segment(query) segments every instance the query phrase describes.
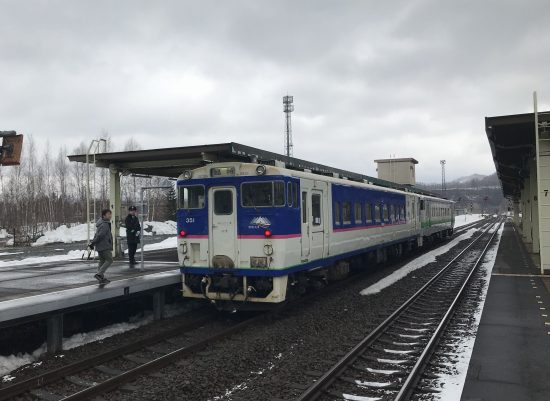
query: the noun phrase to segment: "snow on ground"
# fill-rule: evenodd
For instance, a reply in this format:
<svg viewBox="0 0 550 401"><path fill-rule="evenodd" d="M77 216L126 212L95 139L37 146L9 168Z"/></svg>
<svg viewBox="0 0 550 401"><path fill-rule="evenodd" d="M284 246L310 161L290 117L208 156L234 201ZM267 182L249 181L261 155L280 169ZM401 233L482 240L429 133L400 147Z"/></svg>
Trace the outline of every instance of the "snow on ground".
<svg viewBox="0 0 550 401"><path fill-rule="evenodd" d="M82 258L83 251L73 250L63 255L42 256L38 257L32 257L26 258L19 260L0 261L0 267L11 267L15 265L19 266L32 264L39 263L44 263L62 261L74 260Z"/></svg>
<svg viewBox="0 0 550 401"><path fill-rule="evenodd" d="M56 230L45 231L43 236L38 239L32 246L40 246L52 243L70 243L87 240L87 224L79 224L71 227L63 225L55 229ZM174 221L159 222L153 221L144 223L144 235L150 236L154 234L157 235L171 235L177 233L177 223ZM90 228L90 239L95 235L95 223ZM126 236L126 232L124 228L121 228L120 233L121 236Z"/></svg>
<svg viewBox="0 0 550 401"><path fill-rule="evenodd" d="M476 336L484 305L493 267L495 263L499 245L504 225L502 225L498 233L496 242L487 252L483 263L480 267L484 274L482 279L483 285L480 301L474 316L475 320L472 331L463 335L461 341L456 348L456 353L450 357L455 361L449 364L450 372L448 373L438 374L439 378L435 380L441 387L441 392L433 394L434 400L449 401L460 401L475 341Z"/></svg>
<svg viewBox="0 0 550 401"><path fill-rule="evenodd" d="M0 239L4 239L8 237L9 236L11 236L7 231L6 229L0 229Z"/></svg>
<svg viewBox="0 0 550 401"><path fill-rule="evenodd" d="M67 338L63 338L63 350L69 350L95 341L99 341L104 339L139 327L147 324L153 321L153 316L151 312L147 312L144 316L130 318L128 322L117 323L86 333L79 333ZM2 376L2 382L9 382L16 378L8 373L18 368L36 361L46 352L46 343L31 353L21 353L16 355L0 356L0 376ZM176 316L188 311L188 307L184 304L165 305L165 315L167 318ZM41 362L36 363L41 365Z"/></svg>
<svg viewBox="0 0 550 401"><path fill-rule="evenodd" d="M412 272L425 266L426 265L435 261L437 256L441 255L447 252L461 241L470 238L478 230L474 229L470 229L442 246L416 258L391 274L370 286L364 289L359 293L362 295L368 295L375 294L390 286L397 281L403 278Z"/></svg>
<svg viewBox="0 0 550 401"><path fill-rule="evenodd" d="M25 252L0 252L0 256L6 256L13 255L22 254Z"/></svg>
<svg viewBox="0 0 550 401"><path fill-rule="evenodd" d="M145 245L145 250L146 252L152 250L169 249L171 248L176 249L177 247L177 237L175 236L166 239L160 242L150 244L146 242ZM125 250L126 255L128 252L128 250ZM137 251L141 251L140 247Z"/></svg>
<svg viewBox="0 0 550 401"><path fill-rule="evenodd" d="M484 218L484 216L480 214L464 214L466 215L461 215L455 216L455 221L454 228L457 228L467 224L472 223L476 221L478 221Z"/></svg>
<svg viewBox="0 0 550 401"><path fill-rule="evenodd" d="M63 261L78 260L82 258L84 250L72 250L65 254L58 254L50 256L41 256L25 258L20 260L16 260L0 261L0 268L5 267L12 267L15 265L19 266L39 263L43 263ZM172 237L156 243L145 244L145 251L175 248L177 247L177 237ZM64 251L61 249L55 249L58 251ZM128 252L126 249L125 251L126 255Z"/></svg>

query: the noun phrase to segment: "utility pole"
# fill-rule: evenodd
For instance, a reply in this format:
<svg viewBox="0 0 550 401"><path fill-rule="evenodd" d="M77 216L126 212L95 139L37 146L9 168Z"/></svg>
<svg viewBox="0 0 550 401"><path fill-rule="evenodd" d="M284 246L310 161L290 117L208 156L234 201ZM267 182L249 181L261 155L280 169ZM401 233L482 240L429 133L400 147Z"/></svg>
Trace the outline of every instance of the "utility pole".
<svg viewBox="0 0 550 401"><path fill-rule="evenodd" d="M291 114L294 110L293 100L293 96L287 96L289 95L283 97L283 101L285 117L285 152L286 156L291 157L293 154L292 131L291 122Z"/></svg>
<svg viewBox="0 0 550 401"><path fill-rule="evenodd" d="M446 160L440 160L441 168L442 169L441 176L442 183L441 186L441 190L444 195L446 194L446 187L445 170Z"/></svg>

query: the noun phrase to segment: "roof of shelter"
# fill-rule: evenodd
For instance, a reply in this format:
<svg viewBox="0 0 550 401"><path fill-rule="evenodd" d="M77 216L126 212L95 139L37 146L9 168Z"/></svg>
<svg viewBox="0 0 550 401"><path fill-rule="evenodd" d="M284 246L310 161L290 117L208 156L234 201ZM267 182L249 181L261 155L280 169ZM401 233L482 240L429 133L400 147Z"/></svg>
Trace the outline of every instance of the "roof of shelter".
<svg viewBox="0 0 550 401"><path fill-rule="evenodd" d="M529 159L535 155L535 122L534 113L489 117L485 117L485 128L491 149L494 163L505 196L514 199L518 199L523 185L523 180L529 176ZM546 126L550 121L550 112L538 112L539 124Z"/></svg>
<svg viewBox="0 0 550 401"><path fill-rule="evenodd" d="M200 167L213 162L255 162L274 165L276 161L284 163L286 168L303 171L308 170L314 173L325 175L335 175L356 181L368 182L385 187L407 190L433 196L437 195L412 187L401 185L373 177L336 168L248 146L233 142L216 144L156 149L103 153L96 153L95 158L97 166L106 168L113 166L127 174L159 176L175 178L182 174L185 170L189 170ZM68 155L70 161L86 163L86 155Z"/></svg>

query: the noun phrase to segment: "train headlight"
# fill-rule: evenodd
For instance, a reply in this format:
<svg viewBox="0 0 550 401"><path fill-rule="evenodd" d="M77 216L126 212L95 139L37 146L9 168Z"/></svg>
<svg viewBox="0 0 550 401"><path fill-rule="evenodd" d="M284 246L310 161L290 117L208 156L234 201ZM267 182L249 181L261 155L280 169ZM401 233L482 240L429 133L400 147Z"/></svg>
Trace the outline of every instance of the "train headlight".
<svg viewBox="0 0 550 401"><path fill-rule="evenodd" d="M191 179L192 177L192 172L189 170L185 170L187 171L184 171L183 175L184 179Z"/></svg>
<svg viewBox="0 0 550 401"><path fill-rule="evenodd" d="M263 248L264 254L268 256L271 256L273 253L273 249L272 245L268 244L265 244Z"/></svg>
<svg viewBox="0 0 550 401"><path fill-rule="evenodd" d="M180 230L179 235L182 239L183 238L187 236L187 232L184 230Z"/></svg>
<svg viewBox="0 0 550 401"><path fill-rule="evenodd" d="M266 173L266 166L264 165L258 165L256 168L256 174L259 175L265 175Z"/></svg>
<svg viewBox="0 0 550 401"><path fill-rule="evenodd" d="M267 238L270 238L272 236L272 232L269 230L267 228L264 232L264 236Z"/></svg>

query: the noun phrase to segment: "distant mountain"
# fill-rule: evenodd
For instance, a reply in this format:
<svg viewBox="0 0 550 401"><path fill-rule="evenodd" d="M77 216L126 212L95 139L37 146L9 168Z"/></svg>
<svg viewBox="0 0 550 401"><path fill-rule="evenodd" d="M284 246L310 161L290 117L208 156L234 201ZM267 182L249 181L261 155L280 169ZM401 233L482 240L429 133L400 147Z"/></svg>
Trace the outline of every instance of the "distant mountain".
<svg viewBox="0 0 550 401"><path fill-rule="evenodd" d="M472 174L470 175L458 178L452 181L452 182L456 182L461 184L470 182L473 180L481 180L488 176L477 174Z"/></svg>

